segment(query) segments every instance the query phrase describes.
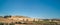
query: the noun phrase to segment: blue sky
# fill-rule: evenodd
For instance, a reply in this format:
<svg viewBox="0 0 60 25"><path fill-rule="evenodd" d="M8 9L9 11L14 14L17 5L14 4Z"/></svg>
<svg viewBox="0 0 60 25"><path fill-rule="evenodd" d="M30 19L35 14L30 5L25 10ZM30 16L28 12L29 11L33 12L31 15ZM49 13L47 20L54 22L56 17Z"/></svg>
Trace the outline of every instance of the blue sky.
<svg viewBox="0 0 60 25"><path fill-rule="evenodd" d="M0 16L9 15L18 15L27 16L33 18L60 18L60 0L0 0Z"/></svg>

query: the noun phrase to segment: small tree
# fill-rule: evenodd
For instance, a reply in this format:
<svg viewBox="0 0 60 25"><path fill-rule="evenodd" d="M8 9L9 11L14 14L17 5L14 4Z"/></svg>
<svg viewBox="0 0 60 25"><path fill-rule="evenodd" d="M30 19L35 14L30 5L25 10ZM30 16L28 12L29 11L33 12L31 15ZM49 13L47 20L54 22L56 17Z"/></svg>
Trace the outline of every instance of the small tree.
<svg viewBox="0 0 60 25"><path fill-rule="evenodd" d="M33 19L33 22L35 22L35 19Z"/></svg>
<svg viewBox="0 0 60 25"><path fill-rule="evenodd" d="M25 20L28 21L28 19Z"/></svg>
<svg viewBox="0 0 60 25"><path fill-rule="evenodd" d="M23 20L24 22L24 19Z"/></svg>
<svg viewBox="0 0 60 25"><path fill-rule="evenodd" d="M38 19L38 22L40 22L40 19Z"/></svg>

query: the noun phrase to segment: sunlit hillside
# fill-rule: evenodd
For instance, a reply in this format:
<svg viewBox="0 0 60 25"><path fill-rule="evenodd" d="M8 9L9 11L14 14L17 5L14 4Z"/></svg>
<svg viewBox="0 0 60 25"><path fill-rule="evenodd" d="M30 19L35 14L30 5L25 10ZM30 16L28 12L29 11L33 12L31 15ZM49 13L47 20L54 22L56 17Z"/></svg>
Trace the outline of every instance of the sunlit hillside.
<svg viewBox="0 0 60 25"><path fill-rule="evenodd" d="M26 16L14 16L8 17L10 16L6 16L4 17L0 17L0 22L8 23L15 22L21 22L26 21L24 22L29 21L38 21L38 19L31 18Z"/></svg>

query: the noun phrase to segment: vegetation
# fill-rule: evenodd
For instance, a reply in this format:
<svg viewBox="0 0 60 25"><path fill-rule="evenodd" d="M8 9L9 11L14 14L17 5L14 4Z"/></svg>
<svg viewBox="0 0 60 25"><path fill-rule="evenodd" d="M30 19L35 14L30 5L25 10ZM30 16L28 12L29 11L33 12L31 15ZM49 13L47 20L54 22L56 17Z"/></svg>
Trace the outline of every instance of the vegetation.
<svg viewBox="0 0 60 25"><path fill-rule="evenodd" d="M9 25L16 25L14 23L10 23Z"/></svg>
<svg viewBox="0 0 60 25"><path fill-rule="evenodd" d="M11 15L8 15L4 16L4 18L8 18L12 16Z"/></svg>
<svg viewBox="0 0 60 25"><path fill-rule="evenodd" d="M0 22L0 25L4 25L4 23Z"/></svg>
<svg viewBox="0 0 60 25"><path fill-rule="evenodd" d="M56 22L52 22L44 21L35 21L34 24L58 24Z"/></svg>

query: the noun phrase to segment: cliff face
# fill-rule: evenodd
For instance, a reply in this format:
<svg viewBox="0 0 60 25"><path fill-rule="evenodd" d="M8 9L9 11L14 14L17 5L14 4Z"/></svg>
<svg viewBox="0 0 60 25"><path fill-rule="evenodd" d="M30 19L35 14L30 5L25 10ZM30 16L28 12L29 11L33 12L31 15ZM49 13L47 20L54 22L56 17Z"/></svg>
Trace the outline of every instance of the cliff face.
<svg viewBox="0 0 60 25"><path fill-rule="evenodd" d="M27 17L25 16L26 17L22 16L13 16L10 18L8 19L11 19L15 21L34 21L34 19L32 18ZM35 21L38 21L36 18Z"/></svg>
<svg viewBox="0 0 60 25"><path fill-rule="evenodd" d="M0 22L9 23L13 21L6 18L0 18Z"/></svg>
<svg viewBox="0 0 60 25"><path fill-rule="evenodd" d="M18 22L29 21L39 21L37 19L33 20L35 19L24 16L12 16L8 18L0 18L0 22L4 22L8 23L13 22Z"/></svg>

